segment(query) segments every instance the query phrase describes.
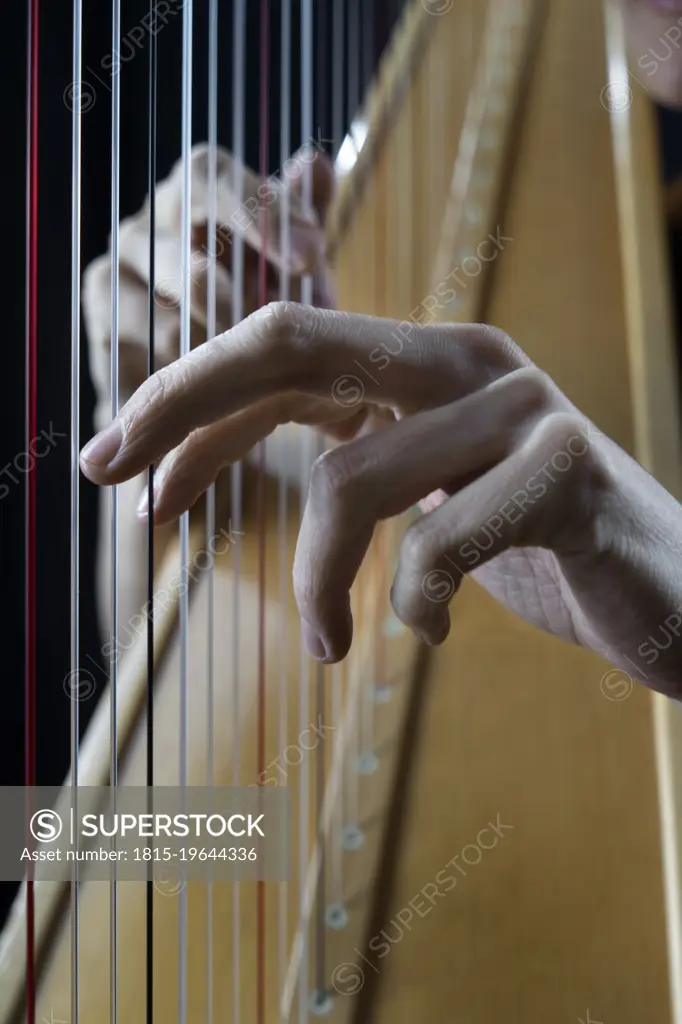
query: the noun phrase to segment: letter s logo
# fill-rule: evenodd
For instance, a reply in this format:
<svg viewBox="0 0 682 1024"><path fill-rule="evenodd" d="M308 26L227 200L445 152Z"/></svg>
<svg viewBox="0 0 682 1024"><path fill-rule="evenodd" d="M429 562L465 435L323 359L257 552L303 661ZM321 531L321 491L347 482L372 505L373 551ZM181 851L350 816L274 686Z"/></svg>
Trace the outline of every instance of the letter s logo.
<svg viewBox="0 0 682 1024"><path fill-rule="evenodd" d="M62 830L62 822L60 816L54 811L47 809L36 812L32 817L30 823L30 830L35 839L40 842L52 842L58 838Z"/></svg>

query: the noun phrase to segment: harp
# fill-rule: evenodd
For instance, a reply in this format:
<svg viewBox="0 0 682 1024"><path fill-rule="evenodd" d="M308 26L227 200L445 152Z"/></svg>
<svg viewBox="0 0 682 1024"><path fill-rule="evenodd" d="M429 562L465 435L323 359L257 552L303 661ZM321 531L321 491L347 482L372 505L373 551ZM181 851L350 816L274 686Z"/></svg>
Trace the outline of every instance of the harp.
<svg viewBox="0 0 682 1024"><path fill-rule="evenodd" d="M322 672L299 653L297 621L287 583L301 497L295 488L261 483L259 500L247 492L232 542L192 584L191 607L180 600L155 621L153 688L148 683L146 634L122 658L79 749L79 785L106 785L111 757L120 759L119 785L145 784L152 709L154 784L175 781L182 735L186 783L262 783L272 765L293 794L295 833L292 873L287 883L101 883L82 870L77 891L36 875L21 891L0 946L0 1020L10 1022L164 1018L251 1021L411 1019L455 1010L469 1020L542 1019L549 1005L555 1019L682 1020L679 882L680 712L584 651L572 649L517 622L469 583L458 596L456 621L448 644L427 656L389 615L387 590L400 524L384 523L356 589L361 627L346 665ZM677 496L682 496L682 461L654 128L644 85L629 74L619 13L586 0L427 0L406 3L362 105L356 109L335 158L340 180L326 228L341 308L404 319L485 320L505 328L593 421L637 457ZM234 484L226 504L219 496L160 557L154 587L161 588L231 520ZM312 3L301 3L303 140L311 136ZM366 5L333 3L327 9L327 31L339 15L353 43ZM429 903L424 889L457 856L454 894ZM358 70L350 46L331 67L335 95ZM305 748L301 736L320 722L332 736ZM360 370L339 386L342 401L364 385ZM492 822L500 831L490 853L475 840ZM80 7L76 4L74 81L79 82ZM190 33L193 4L183 4L185 41ZM81 113L76 107L73 125L77 166Z"/></svg>

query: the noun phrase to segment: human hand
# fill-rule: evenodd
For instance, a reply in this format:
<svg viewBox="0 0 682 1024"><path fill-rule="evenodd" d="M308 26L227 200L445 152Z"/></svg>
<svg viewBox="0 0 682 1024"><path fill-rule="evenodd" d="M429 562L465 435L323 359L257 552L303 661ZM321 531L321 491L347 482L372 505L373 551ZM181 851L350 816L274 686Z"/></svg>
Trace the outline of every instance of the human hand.
<svg viewBox="0 0 682 1024"><path fill-rule="evenodd" d="M112 425L81 452L82 471L97 484L119 484L160 458L154 516L161 521L174 518L199 496L226 462L234 461L282 422L311 422L351 438L319 458L314 467L294 565L294 586L310 654L333 663L345 657L353 637L349 591L378 522L421 502L425 514L407 529L390 597L397 616L428 644L442 643L450 629L448 603L468 573L519 617L559 637L590 648L643 679L653 687L678 697L682 691L682 643L670 645L650 668L639 651L645 639L682 609L682 512L678 503L617 445L596 429L505 333L484 325L417 325L275 302L144 382ZM366 423L376 414L391 422L384 430L365 432ZM357 370L372 366L364 385ZM349 405L351 389L362 401Z"/></svg>
<svg viewBox="0 0 682 1024"><path fill-rule="evenodd" d="M216 333L232 327L234 315L235 237L243 241L242 317L262 306L259 276L260 253L267 250L267 301L279 298L281 277L286 274L289 295L299 298L303 274L313 276L313 304L321 306L333 305L330 279L324 260L323 222L333 193L333 172L327 156L312 145L302 148L266 184L248 167L242 167L227 150L217 149L215 221L218 229L212 244L209 240L209 148L204 144L193 148L191 160L192 204L191 254L188 268L192 349L206 340L207 306L210 270L214 267L216 299ZM119 367L120 401L124 403L147 376L150 207L148 199L140 211L121 223L119 235ZM169 177L156 188L155 233L155 349L157 369L179 357L180 310L184 281L181 235L182 165L178 162ZM83 285L83 310L89 345L91 372L98 396L98 426L101 430L110 414L111 255L109 251L86 268ZM301 199L303 176L309 173L312 178L314 209L306 210Z"/></svg>

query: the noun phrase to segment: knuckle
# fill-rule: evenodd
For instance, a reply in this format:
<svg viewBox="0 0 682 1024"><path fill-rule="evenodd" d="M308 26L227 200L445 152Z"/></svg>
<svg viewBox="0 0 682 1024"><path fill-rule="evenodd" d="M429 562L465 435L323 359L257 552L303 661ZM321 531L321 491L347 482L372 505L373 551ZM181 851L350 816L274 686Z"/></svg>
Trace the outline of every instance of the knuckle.
<svg viewBox="0 0 682 1024"><path fill-rule="evenodd" d="M622 481L618 480L609 452L610 442L598 434L593 437L585 420L573 413L558 412L545 417L541 425L543 454L549 461L558 483L555 493L566 527L547 539L548 545L554 546L566 537L574 547L577 541L595 551L608 544L613 531L613 498L622 488Z"/></svg>
<svg viewBox="0 0 682 1024"><path fill-rule="evenodd" d="M193 144L190 155L192 180L193 182L197 179L204 180L208 178L209 162L211 154L209 144L205 142Z"/></svg>
<svg viewBox="0 0 682 1024"><path fill-rule="evenodd" d="M310 496L312 502L321 503L347 504L353 500L355 489L355 475L352 463L343 447L339 447L325 452L316 459L311 468L310 479Z"/></svg>
<svg viewBox="0 0 682 1024"><path fill-rule="evenodd" d="M294 318L294 304L286 300L275 300L270 302L264 307L265 315L272 323L273 327L279 330L291 328Z"/></svg>
<svg viewBox="0 0 682 1024"><path fill-rule="evenodd" d="M268 303L252 314L265 344L279 346L288 341L295 335L297 322L295 304L286 300L276 300Z"/></svg>
<svg viewBox="0 0 682 1024"><path fill-rule="evenodd" d="M608 455L598 437L591 437L586 427L586 422L572 412L554 411L545 416L540 427L546 440L545 447L548 452L556 453L565 453L569 478L581 480L589 489L599 490L603 488L612 489L613 481Z"/></svg>
<svg viewBox="0 0 682 1024"><path fill-rule="evenodd" d="M478 336L476 340L492 367L509 371L532 366L532 362L529 358L507 332L493 325L482 324L475 327Z"/></svg>
<svg viewBox="0 0 682 1024"><path fill-rule="evenodd" d="M193 145L190 156L191 164L191 180L193 200L207 201L207 190L210 178L211 165L213 164L217 180L223 185L227 184L231 189L232 181L232 167L235 162L230 152L218 146L213 153L209 143L201 142Z"/></svg>
<svg viewBox="0 0 682 1024"><path fill-rule="evenodd" d="M528 366L514 371L505 378L506 383L516 391L525 404L529 405L529 412L551 407L555 403L558 391L556 386L548 374L535 366Z"/></svg>
<svg viewBox="0 0 682 1024"><path fill-rule="evenodd" d="M599 441L586 435L585 425L576 420L573 429L566 439L567 448L578 438L584 442L583 455L577 460L586 487L594 494L614 493L619 489L619 485L614 475L611 461L605 448Z"/></svg>
<svg viewBox="0 0 682 1024"><path fill-rule="evenodd" d="M585 438L585 444L589 446L589 439L585 433L585 424L571 412L551 411L545 418L545 427L554 444L566 446L573 437L579 436Z"/></svg>
<svg viewBox="0 0 682 1024"><path fill-rule="evenodd" d="M401 560L411 572L423 573L433 568L440 555L436 537L432 528L424 517L408 528L403 538L400 555Z"/></svg>

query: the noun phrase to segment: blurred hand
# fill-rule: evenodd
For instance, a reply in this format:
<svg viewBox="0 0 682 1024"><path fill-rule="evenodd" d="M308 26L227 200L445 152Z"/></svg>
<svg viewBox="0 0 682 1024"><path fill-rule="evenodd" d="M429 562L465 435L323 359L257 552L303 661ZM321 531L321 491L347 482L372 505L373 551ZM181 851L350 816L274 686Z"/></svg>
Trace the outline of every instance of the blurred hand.
<svg viewBox="0 0 682 1024"><path fill-rule="evenodd" d="M261 251L267 251L267 299L278 298L283 280L290 295L299 298L303 274L312 276L314 304L329 305L334 302L324 258L323 223L333 192L333 172L328 157L311 145L302 149L264 184L249 168L241 168L227 150L217 150L217 234L213 246L208 239L209 208L208 147L203 144L193 149L191 170L192 192L190 282L191 348L206 341L208 284L211 264L215 266L217 331L231 327L234 315L235 237L243 240L242 316L248 315L260 305L259 268ZM148 201L138 213L121 223L119 242L119 404L124 404L147 377L149 250L150 217ZM159 370L180 356L180 306L183 284L181 231L182 167L180 162L156 191L155 298L155 366ZM89 345L90 370L97 395L94 426L101 431L111 419L111 255L109 251L86 268L83 285L83 311ZM125 625L136 620L145 599L145 525L136 516L136 506L145 487L145 476L137 476L119 489L119 620ZM101 491L98 561L98 603L102 632L107 635L111 593L110 492ZM313 210L305 210L301 198L304 174L312 175ZM286 444L274 453L278 469L287 456Z"/></svg>
<svg viewBox="0 0 682 1024"><path fill-rule="evenodd" d="M333 191L333 175L328 157L311 145L302 149L264 184L250 168L241 168L229 152L217 150L217 234L213 247L208 240L209 207L208 146L202 145L193 148L191 163L192 212L191 253L189 269L192 348L206 340L207 298L210 267L215 264L217 333L233 326L235 236L243 240L243 317L260 307L259 256L265 248L268 260L267 301L280 298L280 279L286 274L291 298L299 298L302 275L313 275L313 304L334 305L324 258L323 222ZM146 377L148 341L149 201L140 211L121 223L119 237L119 365L120 401L125 401ZM156 189L155 301L155 349L158 369L179 357L180 313L183 285L183 256L181 242L182 163L178 163L169 177ZM104 419L110 401L111 257L109 252L93 262L83 274L83 311L90 348L90 368ZM305 212L301 198L303 174L312 175L315 209ZM267 237L263 237L263 210Z"/></svg>
<svg viewBox="0 0 682 1024"><path fill-rule="evenodd" d="M677 502L614 442L601 434L504 332L482 325L411 325L286 303L273 303L146 381L122 410L117 420L81 452L82 471L97 484L120 484L160 458L154 513L160 522L178 516L209 485L224 464L236 460L282 422L313 422L350 439L316 461L295 559L294 586L310 653L332 663L346 655L353 637L349 591L378 522L421 502L425 514L405 533L391 596L396 615L428 644L439 644L450 631L448 604L469 572L496 598L523 619L566 640L589 647L639 679L670 694L682 695L682 640L669 645L653 663L642 654L643 644L666 623L682 623L682 510ZM391 422L384 430L366 432L367 423L376 415Z"/></svg>

